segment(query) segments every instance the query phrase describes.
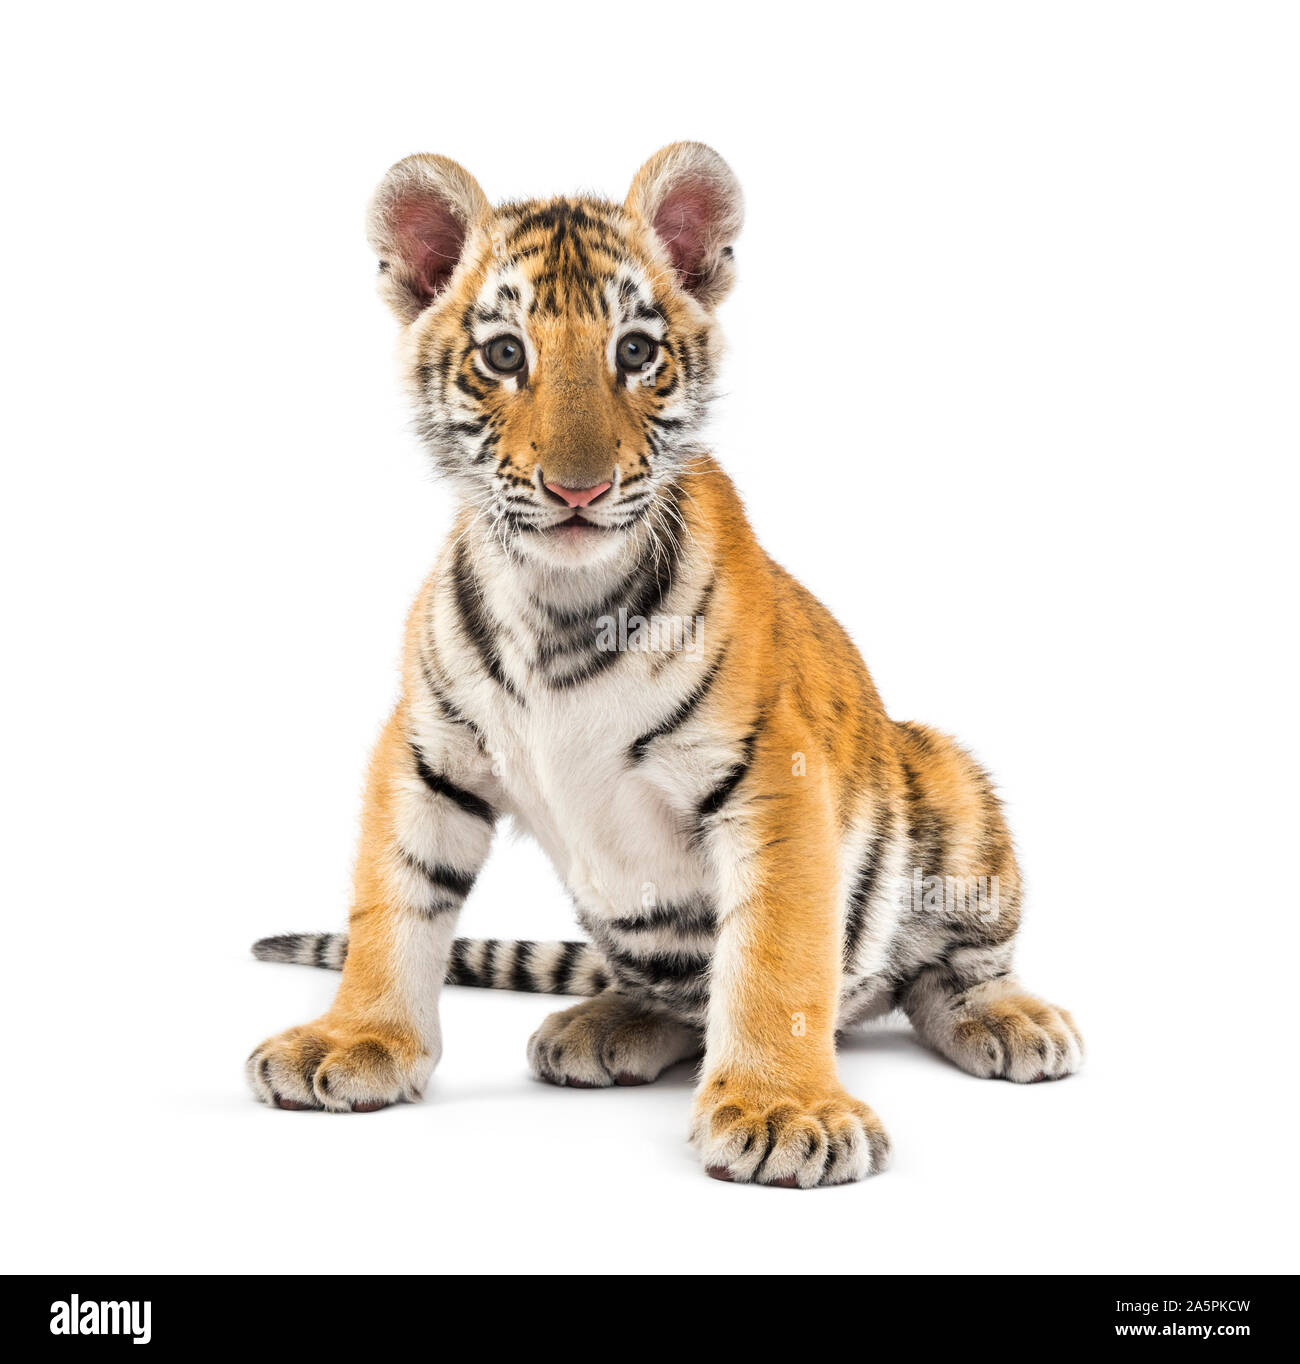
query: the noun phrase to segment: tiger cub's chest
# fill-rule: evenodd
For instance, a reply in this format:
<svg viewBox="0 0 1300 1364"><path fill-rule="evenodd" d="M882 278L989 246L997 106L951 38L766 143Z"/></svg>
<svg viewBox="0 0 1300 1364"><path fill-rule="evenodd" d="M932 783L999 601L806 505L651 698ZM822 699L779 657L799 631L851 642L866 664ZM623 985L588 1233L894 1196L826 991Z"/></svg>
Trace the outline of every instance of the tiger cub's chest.
<svg viewBox="0 0 1300 1364"><path fill-rule="evenodd" d="M517 821L538 839L583 912L617 917L635 914L649 904L692 897L704 890L705 866L692 839L687 807L664 782L660 764L636 759L631 749L661 703L632 677L611 677L601 689L602 704L592 706L593 697L541 697L513 716L493 757L508 805Z"/></svg>
<svg viewBox="0 0 1300 1364"><path fill-rule="evenodd" d="M714 913L705 869L682 812L649 774L627 762L628 741L574 742L541 726L510 773L502 775L519 823L529 829L548 854L574 900L580 922L605 959L621 991L649 996L686 1021L701 1021L707 1000L708 974L715 934Z"/></svg>

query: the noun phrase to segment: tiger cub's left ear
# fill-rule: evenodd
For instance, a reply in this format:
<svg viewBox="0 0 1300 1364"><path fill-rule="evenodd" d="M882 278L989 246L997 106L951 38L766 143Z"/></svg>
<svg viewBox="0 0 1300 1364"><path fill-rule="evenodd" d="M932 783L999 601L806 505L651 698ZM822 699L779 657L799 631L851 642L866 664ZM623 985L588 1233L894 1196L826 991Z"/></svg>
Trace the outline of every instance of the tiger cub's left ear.
<svg viewBox="0 0 1300 1364"><path fill-rule="evenodd" d="M707 145L694 142L678 142L661 149L644 164L634 179L626 201L626 208L650 226L668 253L682 287L711 309L730 291L734 275L732 244L743 223L743 202L739 184L725 161Z"/></svg>

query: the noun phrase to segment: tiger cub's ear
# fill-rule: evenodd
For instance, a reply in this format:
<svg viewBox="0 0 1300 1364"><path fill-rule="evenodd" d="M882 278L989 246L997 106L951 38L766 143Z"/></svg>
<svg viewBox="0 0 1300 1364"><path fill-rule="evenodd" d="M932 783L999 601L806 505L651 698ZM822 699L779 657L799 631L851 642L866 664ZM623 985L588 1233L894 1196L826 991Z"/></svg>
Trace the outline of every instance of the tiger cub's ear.
<svg viewBox="0 0 1300 1364"><path fill-rule="evenodd" d="M682 287L710 309L725 297L733 281L732 242L739 233L744 216L740 185L724 160L706 144L681 141L661 149L645 163L635 177L625 203L628 210L650 225L669 255Z"/></svg>
<svg viewBox="0 0 1300 1364"><path fill-rule="evenodd" d="M461 256L467 236L475 226L488 223L493 217L491 206L475 179L456 162L438 155L412 155L392 166L375 192L368 211L366 236L380 260L380 294L402 322L412 322L447 284Z"/></svg>

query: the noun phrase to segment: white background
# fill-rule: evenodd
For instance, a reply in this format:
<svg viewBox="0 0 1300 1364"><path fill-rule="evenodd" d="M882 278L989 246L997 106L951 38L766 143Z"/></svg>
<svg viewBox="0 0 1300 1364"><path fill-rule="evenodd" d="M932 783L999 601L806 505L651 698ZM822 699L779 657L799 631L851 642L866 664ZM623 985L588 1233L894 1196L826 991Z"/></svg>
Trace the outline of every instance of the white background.
<svg viewBox="0 0 1300 1364"><path fill-rule="evenodd" d="M18 1271L959 1271L1295 1270L1295 490L1300 234L1296 18L1285 4L1130 3L690 6L48 6L9 16L1 76L4 136L4 923L5 1262ZM1075 1011L1091 1047L1085 1072L1062 1084L1021 1088L967 1078L891 1023L845 1048L842 1073L892 1131L893 1170L860 1186L802 1194L708 1181L685 1145L690 1071L650 1088L561 1092L527 1078L523 1043L555 1001L460 990L445 995L446 1056L426 1102L361 1118L269 1111L244 1092L241 1061L260 1038L323 1010L336 977L251 961L255 936L343 924L363 764L395 691L401 621L452 514L409 433L361 223L367 195L390 162L417 149L456 156L495 198L586 189L619 198L644 157L678 137L709 141L731 161L748 194L716 450L746 496L759 537L851 628L892 713L956 732L996 773L1031 887L1020 964L1029 985ZM504 837L461 922L474 934L573 935L565 900L536 851Z"/></svg>

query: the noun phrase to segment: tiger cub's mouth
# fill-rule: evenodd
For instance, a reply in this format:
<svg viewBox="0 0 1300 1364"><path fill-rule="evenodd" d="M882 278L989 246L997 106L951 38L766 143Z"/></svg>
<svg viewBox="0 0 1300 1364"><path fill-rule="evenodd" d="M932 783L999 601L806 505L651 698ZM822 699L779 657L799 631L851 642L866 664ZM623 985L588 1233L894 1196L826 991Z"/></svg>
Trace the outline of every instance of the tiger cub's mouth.
<svg viewBox="0 0 1300 1364"><path fill-rule="evenodd" d="M600 534L610 533L615 528L599 524L576 513L566 519L556 523L548 528L548 533L569 536L580 536L591 533Z"/></svg>

